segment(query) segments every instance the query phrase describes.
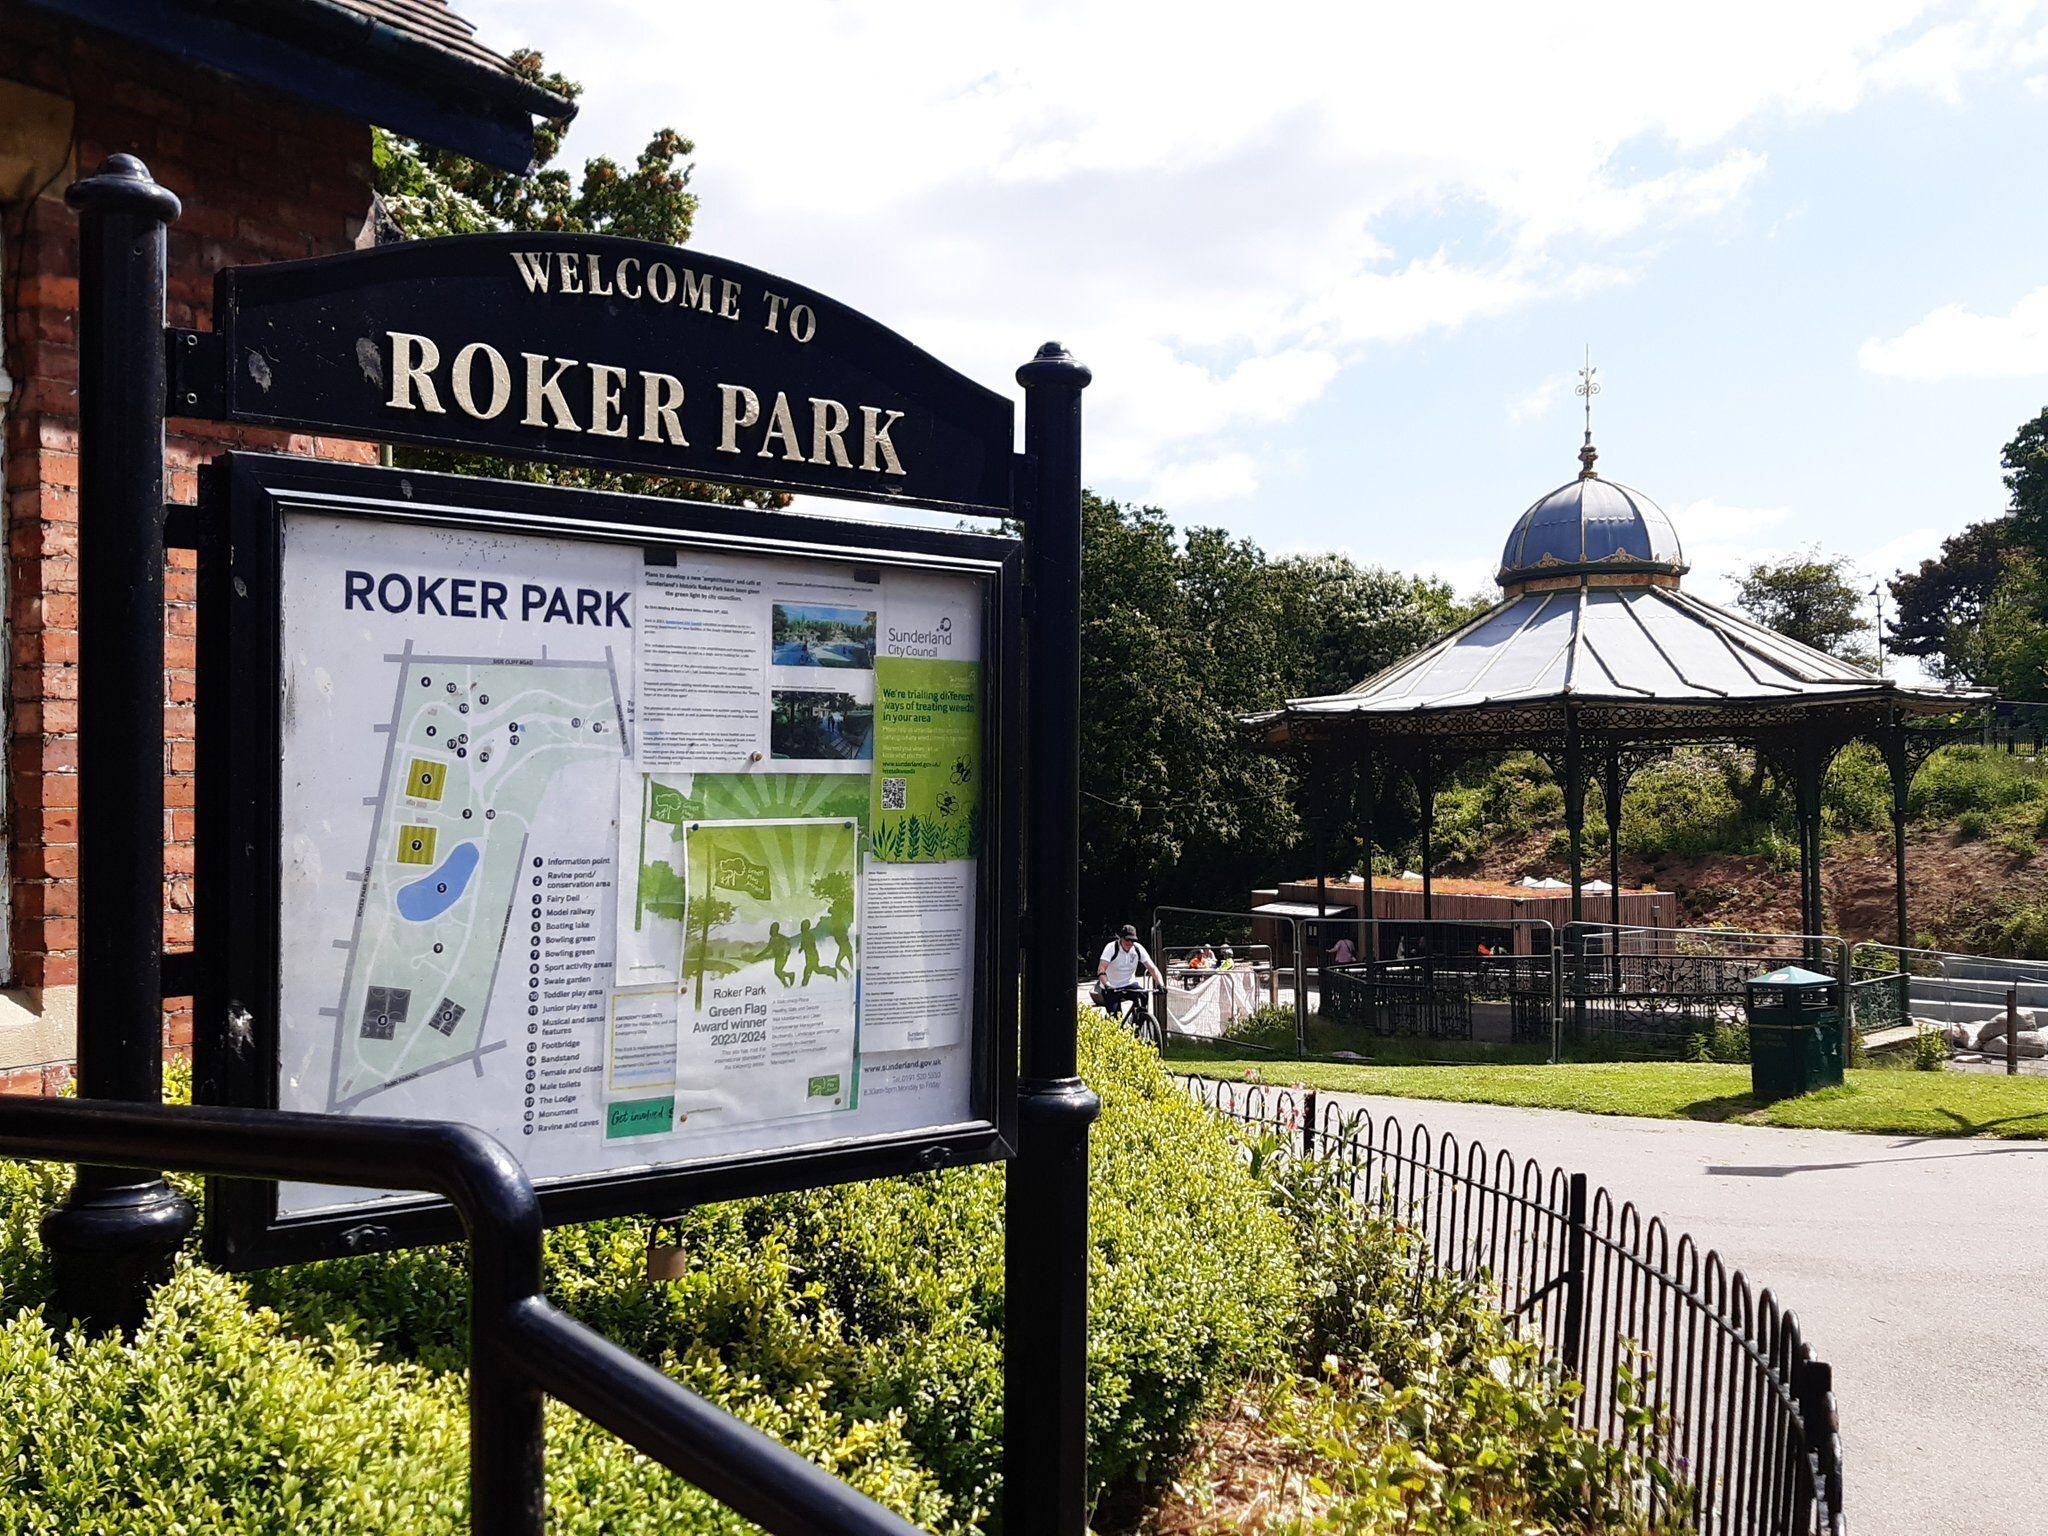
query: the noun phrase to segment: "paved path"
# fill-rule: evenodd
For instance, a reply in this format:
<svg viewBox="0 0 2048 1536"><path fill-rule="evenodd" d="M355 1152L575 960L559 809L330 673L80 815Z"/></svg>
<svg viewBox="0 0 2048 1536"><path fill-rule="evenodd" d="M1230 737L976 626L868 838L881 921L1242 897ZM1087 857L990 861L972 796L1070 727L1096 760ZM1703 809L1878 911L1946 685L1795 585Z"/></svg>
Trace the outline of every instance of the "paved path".
<svg viewBox="0 0 2048 1536"><path fill-rule="evenodd" d="M1845 1447L1847 1513L1854 1536L2036 1536L2048 1523L2048 1143L1919 1138L1727 1126L1341 1094L1322 1096L1579 1172L1712 1247L1795 1310L1814 1349L1833 1364Z"/></svg>

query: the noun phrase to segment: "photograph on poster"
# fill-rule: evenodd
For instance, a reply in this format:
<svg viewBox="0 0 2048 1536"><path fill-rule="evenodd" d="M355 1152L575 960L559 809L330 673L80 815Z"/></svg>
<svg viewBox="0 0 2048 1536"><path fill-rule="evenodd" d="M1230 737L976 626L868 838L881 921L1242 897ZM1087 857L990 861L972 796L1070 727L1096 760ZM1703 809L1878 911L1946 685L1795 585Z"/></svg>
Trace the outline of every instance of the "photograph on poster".
<svg viewBox="0 0 2048 1536"><path fill-rule="evenodd" d="M873 667L877 615L872 611L832 606L776 602L772 609L772 662L778 666L804 666L836 669Z"/></svg>
<svg viewBox="0 0 2048 1536"><path fill-rule="evenodd" d="M867 761L873 757L874 706L847 693L784 689L775 689L772 695L769 732L771 757L782 760Z"/></svg>

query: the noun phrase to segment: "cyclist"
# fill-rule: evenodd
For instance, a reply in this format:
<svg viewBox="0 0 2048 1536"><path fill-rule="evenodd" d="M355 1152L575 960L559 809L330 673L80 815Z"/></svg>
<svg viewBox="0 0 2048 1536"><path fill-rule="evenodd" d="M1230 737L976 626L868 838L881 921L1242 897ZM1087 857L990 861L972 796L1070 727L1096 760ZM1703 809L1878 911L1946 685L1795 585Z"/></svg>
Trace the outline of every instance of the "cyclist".
<svg viewBox="0 0 2048 1536"><path fill-rule="evenodd" d="M1104 1010L1120 1020L1124 1020L1128 1011L1135 1011L1135 1024L1141 1028L1149 1022L1148 989L1138 983L1141 970L1155 983L1163 987L1164 978L1143 945L1138 942L1136 928L1126 923L1103 951L1098 962L1097 985L1102 997Z"/></svg>

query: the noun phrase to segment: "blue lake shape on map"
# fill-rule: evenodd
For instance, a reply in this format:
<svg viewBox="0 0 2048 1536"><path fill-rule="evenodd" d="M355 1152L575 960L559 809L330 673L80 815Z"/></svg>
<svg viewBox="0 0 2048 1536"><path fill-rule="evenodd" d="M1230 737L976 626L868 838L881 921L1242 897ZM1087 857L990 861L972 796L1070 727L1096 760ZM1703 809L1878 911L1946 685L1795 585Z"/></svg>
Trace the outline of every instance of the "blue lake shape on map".
<svg viewBox="0 0 2048 1536"><path fill-rule="evenodd" d="M433 873L398 889L395 900L400 914L411 922L423 922L438 917L461 897L480 860L479 848L475 842L465 842L456 847Z"/></svg>

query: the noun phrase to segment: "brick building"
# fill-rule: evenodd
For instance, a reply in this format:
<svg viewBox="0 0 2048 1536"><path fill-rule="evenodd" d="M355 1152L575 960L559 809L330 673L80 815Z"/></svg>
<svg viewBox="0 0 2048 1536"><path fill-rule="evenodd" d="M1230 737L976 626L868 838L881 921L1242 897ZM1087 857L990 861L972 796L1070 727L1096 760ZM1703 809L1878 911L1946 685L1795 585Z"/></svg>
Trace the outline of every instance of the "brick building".
<svg viewBox="0 0 2048 1536"><path fill-rule="evenodd" d="M218 267L343 251L372 239L371 124L517 171L530 161L534 116L567 117L572 106L519 76L440 0L0 0L0 409L4 409L6 718L4 834L8 878L0 886L0 1091L52 1092L68 1080L76 1040L78 585L77 456L77 223L62 194L114 152L135 153L185 205L168 235L170 325L205 326ZM193 832L194 573L190 552L173 551L167 581L165 949L176 952L191 943ZM171 500L193 501L197 466L222 449L245 446L359 461L376 458L376 445L174 421L166 443ZM166 1004L166 1053L187 1052L192 1028L188 1001Z"/></svg>

